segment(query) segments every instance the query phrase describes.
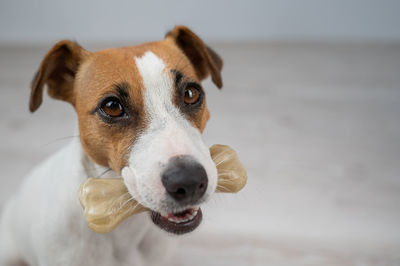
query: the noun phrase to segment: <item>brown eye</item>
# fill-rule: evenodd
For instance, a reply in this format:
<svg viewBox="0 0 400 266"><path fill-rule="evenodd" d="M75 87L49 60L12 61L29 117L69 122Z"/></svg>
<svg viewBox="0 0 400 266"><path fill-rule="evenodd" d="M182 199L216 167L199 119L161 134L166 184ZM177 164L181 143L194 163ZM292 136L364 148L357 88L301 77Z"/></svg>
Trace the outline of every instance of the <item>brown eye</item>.
<svg viewBox="0 0 400 266"><path fill-rule="evenodd" d="M121 104L118 99L113 98L111 99L106 99L101 106L101 108L104 113L110 117L119 117L123 115L124 114L124 110Z"/></svg>
<svg viewBox="0 0 400 266"><path fill-rule="evenodd" d="M199 101L200 97L200 93L198 89L191 87L189 87L185 89L184 100L185 104L189 104L188 105L197 103Z"/></svg>

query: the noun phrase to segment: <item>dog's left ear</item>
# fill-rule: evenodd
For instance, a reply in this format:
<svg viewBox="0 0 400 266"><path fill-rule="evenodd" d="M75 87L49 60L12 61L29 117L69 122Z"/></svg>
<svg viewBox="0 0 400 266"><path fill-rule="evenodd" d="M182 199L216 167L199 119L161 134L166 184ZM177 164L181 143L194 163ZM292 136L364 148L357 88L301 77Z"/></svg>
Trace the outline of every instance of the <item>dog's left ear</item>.
<svg viewBox="0 0 400 266"><path fill-rule="evenodd" d="M166 38L172 38L176 44L183 52L188 58L194 66L196 73L199 79L205 79L210 73L213 82L218 88L222 88L222 82L221 71L223 66L223 62L219 55L206 45L203 42L199 37L188 28L184 26L176 26L174 29L166 34Z"/></svg>
<svg viewBox="0 0 400 266"><path fill-rule="evenodd" d="M47 85L49 95L53 98L63 100L73 104L73 85L78 68L84 56L88 52L76 43L68 40L64 40L55 44L51 50L47 53L42 62L38 71L32 81L31 86L31 92L29 108L31 112L36 111L42 103L43 91L45 85Z"/></svg>

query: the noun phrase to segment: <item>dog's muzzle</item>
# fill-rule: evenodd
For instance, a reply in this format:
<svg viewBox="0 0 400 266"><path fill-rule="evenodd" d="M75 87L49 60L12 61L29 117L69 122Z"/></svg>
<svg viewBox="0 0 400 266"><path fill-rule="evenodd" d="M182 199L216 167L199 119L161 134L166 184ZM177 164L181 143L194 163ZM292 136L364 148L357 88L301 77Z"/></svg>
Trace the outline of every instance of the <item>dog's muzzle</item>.
<svg viewBox="0 0 400 266"><path fill-rule="evenodd" d="M192 156L186 155L179 156L176 156L170 159L162 175L162 183L167 193L168 197L172 198L176 205L181 207L198 205L207 190L208 180L207 174L203 166L196 161ZM154 223L168 232L179 234L187 233L194 230L201 223L202 217L201 209L197 207L198 208L190 208L178 213L160 213L152 212L151 216Z"/></svg>

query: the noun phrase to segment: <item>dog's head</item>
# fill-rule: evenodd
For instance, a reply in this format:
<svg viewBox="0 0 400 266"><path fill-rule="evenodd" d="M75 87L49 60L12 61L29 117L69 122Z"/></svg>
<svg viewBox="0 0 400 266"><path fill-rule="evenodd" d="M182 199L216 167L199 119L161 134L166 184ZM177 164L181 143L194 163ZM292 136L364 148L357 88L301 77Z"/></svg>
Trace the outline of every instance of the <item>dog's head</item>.
<svg viewBox="0 0 400 266"><path fill-rule="evenodd" d="M69 102L73 105L78 115L81 144L86 154L97 164L109 167L122 176L129 191L138 202L152 210L153 221L165 230L175 233L186 233L197 227L201 220L201 212L198 207L202 202L206 201L215 190L217 183L217 171L201 135L209 118L205 94L199 82L211 74L212 80L218 88L222 87L221 71L223 62L216 53L204 44L202 40L185 26L177 26L167 34L164 40L131 47L109 49L91 53L72 41L61 41L54 46L45 57L33 81L30 102L30 109L33 113L41 104L44 85L47 85L48 93L51 97Z"/></svg>

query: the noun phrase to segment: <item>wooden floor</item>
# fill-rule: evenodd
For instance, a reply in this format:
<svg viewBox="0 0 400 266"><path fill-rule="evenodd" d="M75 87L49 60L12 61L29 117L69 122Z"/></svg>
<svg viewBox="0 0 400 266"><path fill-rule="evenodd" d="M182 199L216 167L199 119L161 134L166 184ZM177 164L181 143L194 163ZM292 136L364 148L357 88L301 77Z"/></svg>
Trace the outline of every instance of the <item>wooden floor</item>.
<svg viewBox="0 0 400 266"><path fill-rule="evenodd" d="M225 143L235 147L248 170L249 180L247 187L237 195L218 195L203 208L204 222L200 229L188 236L184 236L174 265L326 265L400 265L400 44L265 43L261 44L222 44L214 46L225 60L223 91L218 91L208 80L205 85L212 116L204 137L208 144ZM32 167L76 136L76 118L71 107L62 102L46 99L42 107L33 115L28 113L29 82L50 44L45 47L0 47L0 168L0 203L4 202L19 185L23 177Z"/></svg>

